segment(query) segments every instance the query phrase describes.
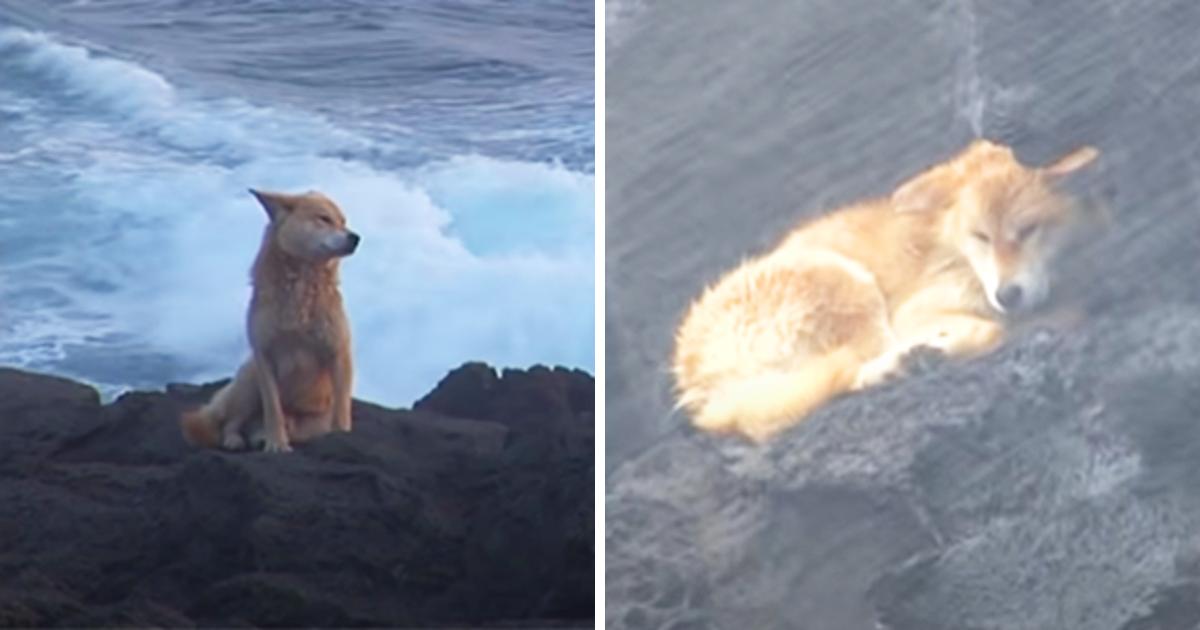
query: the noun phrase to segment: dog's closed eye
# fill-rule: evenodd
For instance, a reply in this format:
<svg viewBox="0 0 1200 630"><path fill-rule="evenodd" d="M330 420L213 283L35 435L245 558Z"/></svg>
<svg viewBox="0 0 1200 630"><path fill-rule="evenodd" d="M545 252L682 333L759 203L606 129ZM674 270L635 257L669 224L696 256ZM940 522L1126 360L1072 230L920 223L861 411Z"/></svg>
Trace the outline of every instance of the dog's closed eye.
<svg viewBox="0 0 1200 630"><path fill-rule="evenodd" d="M331 225L331 226L335 224L334 220L328 215L320 215L318 218L321 222L327 225Z"/></svg>
<svg viewBox="0 0 1200 630"><path fill-rule="evenodd" d="M1040 226L1035 223L1026 226L1020 229L1017 235L1017 240L1022 241L1026 240L1032 236L1037 231Z"/></svg>

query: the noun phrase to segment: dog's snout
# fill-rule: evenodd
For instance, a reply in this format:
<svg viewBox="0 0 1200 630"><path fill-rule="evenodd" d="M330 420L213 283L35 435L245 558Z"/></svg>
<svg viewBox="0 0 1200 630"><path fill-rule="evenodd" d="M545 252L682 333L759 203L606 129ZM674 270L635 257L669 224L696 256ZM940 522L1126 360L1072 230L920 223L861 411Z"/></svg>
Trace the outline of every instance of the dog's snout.
<svg viewBox="0 0 1200 630"><path fill-rule="evenodd" d="M349 245L349 249L352 253L356 249L359 244L361 240L360 236L356 233L352 232L348 232L347 238Z"/></svg>
<svg viewBox="0 0 1200 630"><path fill-rule="evenodd" d="M1013 310L1020 307L1023 300L1024 292L1021 286L1016 284L1009 284L998 289L996 295L997 302L1006 310Z"/></svg>

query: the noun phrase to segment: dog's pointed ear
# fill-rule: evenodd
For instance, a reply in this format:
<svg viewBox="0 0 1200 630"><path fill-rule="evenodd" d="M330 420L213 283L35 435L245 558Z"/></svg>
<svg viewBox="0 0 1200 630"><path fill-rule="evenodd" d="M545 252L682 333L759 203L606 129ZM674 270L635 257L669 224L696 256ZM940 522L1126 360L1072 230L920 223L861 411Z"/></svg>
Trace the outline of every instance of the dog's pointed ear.
<svg viewBox="0 0 1200 630"><path fill-rule="evenodd" d="M1085 145L1059 158L1041 169L1046 174L1058 178L1075 172L1091 163L1100 155L1100 151L1094 147Z"/></svg>
<svg viewBox="0 0 1200 630"><path fill-rule="evenodd" d="M270 220L274 221L279 216L290 209L290 202L291 196L282 193L262 191L251 188L249 191L259 202L267 213Z"/></svg>
<svg viewBox="0 0 1200 630"><path fill-rule="evenodd" d="M953 200L954 188L951 184L951 180L943 168L935 168L916 176L899 186L891 195L891 202L894 210L899 213L922 212L939 210L951 204Z"/></svg>

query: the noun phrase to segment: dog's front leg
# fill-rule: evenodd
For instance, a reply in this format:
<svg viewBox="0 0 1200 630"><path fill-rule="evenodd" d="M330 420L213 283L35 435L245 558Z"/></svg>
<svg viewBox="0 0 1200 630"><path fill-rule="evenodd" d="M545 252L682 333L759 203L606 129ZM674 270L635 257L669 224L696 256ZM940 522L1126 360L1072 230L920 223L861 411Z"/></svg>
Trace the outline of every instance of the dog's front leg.
<svg viewBox="0 0 1200 630"><path fill-rule="evenodd" d="M972 356L987 353L999 346L1005 333L1003 327L999 322L974 315L953 313L941 315L918 334L913 346L924 345L940 350L951 356Z"/></svg>
<svg viewBox="0 0 1200 630"><path fill-rule="evenodd" d="M859 369L851 386L851 390L861 390L882 383L892 377L898 375L901 371L901 362L904 355L913 348L906 346L899 346L888 349L882 354L863 364Z"/></svg>
<svg viewBox="0 0 1200 630"><path fill-rule="evenodd" d="M264 452L287 452L291 450L284 420L277 382L265 354L255 351L254 360L257 370L259 389L262 400L264 437Z"/></svg>
<svg viewBox="0 0 1200 630"><path fill-rule="evenodd" d="M1000 344L1004 335L1004 328L999 322L967 313L953 313L941 312L927 314L925 319L918 325L911 325L899 331L897 341L880 355L862 366L853 385L853 389L861 389L878 384L904 371L904 357L919 346L939 350L950 356L973 356L990 352Z"/></svg>
<svg viewBox="0 0 1200 630"><path fill-rule="evenodd" d="M340 431L348 432L352 429L351 404L353 373L352 361L349 355L345 354L336 359L332 372L333 402L334 407L333 411L334 425Z"/></svg>

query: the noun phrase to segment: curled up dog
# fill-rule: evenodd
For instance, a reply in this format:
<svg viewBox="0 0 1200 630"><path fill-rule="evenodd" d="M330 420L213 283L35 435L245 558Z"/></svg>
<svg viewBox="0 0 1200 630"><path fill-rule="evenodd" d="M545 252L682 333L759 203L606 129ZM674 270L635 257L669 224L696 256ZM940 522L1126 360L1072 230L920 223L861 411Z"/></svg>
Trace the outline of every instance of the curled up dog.
<svg viewBox="0 0 1200 630"><path fill-rule="evenodd" d="M303 442L334 430L351 431L351 397L353 373L350 332L339 288L339 260L355 251L361 238L347 228L344 214L334 202L320 193L288 194L250 190L268 214L269 221L252 272L253 292L247 319L247 332L252 353L229 382L204 407L184 414L181 420L184 437L194 445L239 450L260 440L266 452L290 451L292 444Z"/></svg>
<svg viewBox="0 0 1200 630"><path fill-rule="evenodd" d="M1010 148L980 139L951 159L911 178L887 197L844 208L808 222L790 233L776 249L742 264L707 289L691 306L677 331L672 367L677 387L679 407L688 410L696 427L713 432L736 432L761 441L794 424L832 397L871 386L900 373L907 352L926 345L956 357L987 353L1002 342L1008 317L1035 308L1049 296L1052 261L1082 212L1081 205L1058 188L1059 181L1090 163L1100 154L1092 147L1081 147L1046 166L1032 169L1019 163Z"/></svg>

